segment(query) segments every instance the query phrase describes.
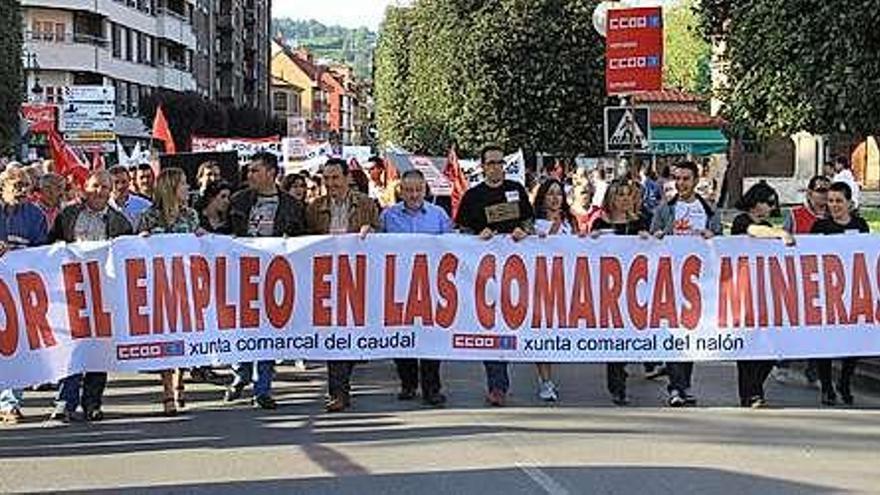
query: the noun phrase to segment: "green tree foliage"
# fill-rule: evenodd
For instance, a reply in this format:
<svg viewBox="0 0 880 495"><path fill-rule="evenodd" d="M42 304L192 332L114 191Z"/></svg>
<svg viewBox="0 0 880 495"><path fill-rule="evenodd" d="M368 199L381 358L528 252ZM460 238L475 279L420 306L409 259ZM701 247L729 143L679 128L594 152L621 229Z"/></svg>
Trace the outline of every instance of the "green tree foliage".
<svg viewBox="0 0 880 495"><path fill-rule="evenodd" d="M700 30L700 20L694 7L697 0L685 0L670 9L665 9L664 14L665 42L664 79L664 86L682 89L699 94L708 94L711 90L711 45L704 37Z"/></svg>
<svg viewBox="0 0 880 495"><path fill-rule="evenodd" d="M19 2L12 0L0 0L0 51L3 55L0 59L0 153L8 153L12 151L19 137L19 111L21 102L23 98L22 69L22 22Z"/></svg>
<svg viewBox="0 0 880 495"><path fill-rule="evenodd" d="M359 77L366 79L371 77L373 51L376 45L376 33L369 31L366 27L351 29L339 26L327 26L315 20L297 20L286 18L278 18L272 20L273 35L280 35L291 45L308 47L318 58L326 58L351 65Z"/></svg>
<svg viewBox="0 0 880 495"><path fill-rule="evenodd" d="M601 149L602 109L606 102L604 94L604 42L592 28L591 17L596 0L418 0L410 8L390 9L381 28L376 56L376 88L377 117L382 143L388 141L424 153L443 154L454 141L464 153L474 155L485 142L497 142L510 149L521 147L528 150L572 154L597 152Z"/></svg>
<svg viewBox="0 0 880 495"><path fill-rule="evenodd" d="M381 101L376 110L376 119L379 131L379 140L383 146L393 142L399 146L410 141L407 131L409 125L409 106L407 81L409 80L409 42L411 31L408 9L389 7L381 29L382 34L378 41L375 58L374 92Z"/></svg>
<svg viewBox="0 0 880 495"><path fill-rule="evenodd" d="M726 44L725 59L729 82L720 95L725 103L724 113L740 132L753 131L760 136L787 134L803 130L818 133L848 132L860 135L876 135L880 130L880 58L876 55L880 44L880 11L875 0L757 0L743 1L721 0L701 0L698 6L706 33L724 39Z"/></svg>

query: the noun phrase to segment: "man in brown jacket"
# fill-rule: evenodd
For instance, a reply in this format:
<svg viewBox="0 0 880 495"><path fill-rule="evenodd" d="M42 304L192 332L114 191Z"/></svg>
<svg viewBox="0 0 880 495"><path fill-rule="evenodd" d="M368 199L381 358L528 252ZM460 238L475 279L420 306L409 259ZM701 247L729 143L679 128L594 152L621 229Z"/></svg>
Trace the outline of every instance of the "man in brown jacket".
<svg viewBox="0 0 880 495"><path fill-rule="evenodd" d="M306 213L307 230L312 234L335 234L358 233L363 236L379 226L378 208L373 199L349 188L349 168L344 160L334 158L327 161L322 170L323 181L328 193L314 200L308 207ZM326 406L327 412L341 412L350 406L350 379L355 361L329 361L327 365L329 396Z"/></svg>

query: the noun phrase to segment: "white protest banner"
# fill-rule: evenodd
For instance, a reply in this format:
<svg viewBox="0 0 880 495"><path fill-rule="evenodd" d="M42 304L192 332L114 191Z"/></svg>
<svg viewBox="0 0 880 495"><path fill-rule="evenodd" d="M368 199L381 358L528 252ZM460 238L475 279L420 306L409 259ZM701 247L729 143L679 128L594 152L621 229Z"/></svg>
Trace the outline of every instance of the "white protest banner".
<svg viewBox="0 0 880 495"><path fill-rule="evenodd" d="M429 189L432 195L437 196L450 196L452 191L452 185L448 179L435 165L432 159L428 157L414 156L410 156L410 162L413 167L421 172L424 176Z"/></svg>
<svg viewBox="0 0 880 495"><path fill-rule="evenodd" d="M347 162L349 162L353 158L362 166L368 162L372 155L372 149L368 146L343 146L341 158Z"/></svg>
<svg viewBox="0 0 880 495"><path fill-rule="evenodd" d="M239 164L243 166L247 165L253 156L259 152L268 152L277 156L279 161L283 160L282 142L280 136L275 136L263 138L220 138L193 136L192 141L192 152L215 151L237 151L239 159Z"/></svg>
<svg viewBox="0 0 880 495"><path fill-rule="evenodd" d="M505 165L505 179L518 182L525 186L526 172L526 165L523 151L521 149L516 153L505 156L506 167ZM460 160L463 170L465 170L468 178L469 187L474 187L483 181L483 176L482 167L478 161L466 160Z"/></svg>
<svg viewBox="0 0 880 495"><path fill-rule="evenodd" d="M83 370L137 371L270 359L370 359L412 357L460 360L506 360L532 362L576 362L768 359L880 355L880 256L875 235L799 236L797 247L785 248L777 241L730 238L667 237L663 240L608 236L599 239L557 236L513 242L508 236L482 242L472 236L374 235L361 240L357 235L248 240L214 236L180 236L128 237L109 243L64 244L7 253L0 264L0 388L49 382Z"/></svg>

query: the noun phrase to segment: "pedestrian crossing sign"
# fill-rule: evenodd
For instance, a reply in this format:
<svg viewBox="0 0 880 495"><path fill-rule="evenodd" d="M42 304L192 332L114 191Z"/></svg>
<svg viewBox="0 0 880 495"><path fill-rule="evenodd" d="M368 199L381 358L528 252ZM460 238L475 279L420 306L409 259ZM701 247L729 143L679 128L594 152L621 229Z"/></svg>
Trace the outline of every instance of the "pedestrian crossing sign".
<svg viewBox="0 0 880 495"><path fill-rule="evenodd" d="M604 123L605 137L605 148L607 153L628 152L632 151L644 153L650 150L650 112L648 107L606 107Z"/></svg>

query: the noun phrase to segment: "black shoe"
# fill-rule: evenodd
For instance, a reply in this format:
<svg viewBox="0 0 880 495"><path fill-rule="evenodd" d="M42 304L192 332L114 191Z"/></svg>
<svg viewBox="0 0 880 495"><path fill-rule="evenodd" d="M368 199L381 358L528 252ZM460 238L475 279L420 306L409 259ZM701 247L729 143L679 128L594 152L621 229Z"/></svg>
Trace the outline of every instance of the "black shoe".
<svg viewBox="0 0 880 495"><path fill-rule="evenodd" d="M823 390L821 394L821 401L822 405L831 406L835 406L837 402L837 396L834 390Z"/></svg>
<svg viewBox="0 0 880 495"><path fill-rule="evenodd" d="M93 422L98 422L104 420L104 414L100 408L94 408L96 409L85 410L85 417L86 421Z"/></svg>
<svg viewBox="0 0 880 495"><path fill-rule="evenodd" d="M629 405L630 402L624 391L620 393L614 394L612 396L612 401L615 405L623 407Z"/></svg>
<svg viewBox="0 0 880 495"><path fill-rule="evenodd" d="M682 396L686 405L689 406L693 406L697 405L697 398L689 393L685 392L682 395Z"/></svg>
<svg viewBox="0 0 880 495"><path fill-rule="evenodd" d="M416 398L416 391L413 389L403 388L397 397L399 399L397 400L406 401L412 400Z"/></svg>
<svg viewBox="0 0 880 495"><path fill-rule="evenodd" d="M343 394L345 395L332 396L326 401L325 406L325 411L329 413L338 413L344 411L350 407L350 398L348 394Z"/></svg>
<svg viewBox="0 0 880 495"><path fill-rule="evenodd" d="M445 405L447 399L444 394L438 393L426 395L423 399L423 403L428 406L437 407Z"/></svg>
<svg viewBox="0 0 880 495"><path fill-rule="evenodd" d="M256 396L253 401L254 407L257 408L267 410L272 410L277 409L278 406L275 400L270 396Z"/></svg>
<svg viewBox="0 0 880 495"><path fill-rule="evenodd" d="M686 402L683 396L680 392L676 390L672 390L669 394L667 401L667 406L675 408L680 408L685 406Z"/></svg>
<svg viewBox="0 0 880 495"><path fill-rule="evenodd" d="M224 398L224 402L233 402L241 399L245 385L243 384L233 384L226 390Z"/></svg>

